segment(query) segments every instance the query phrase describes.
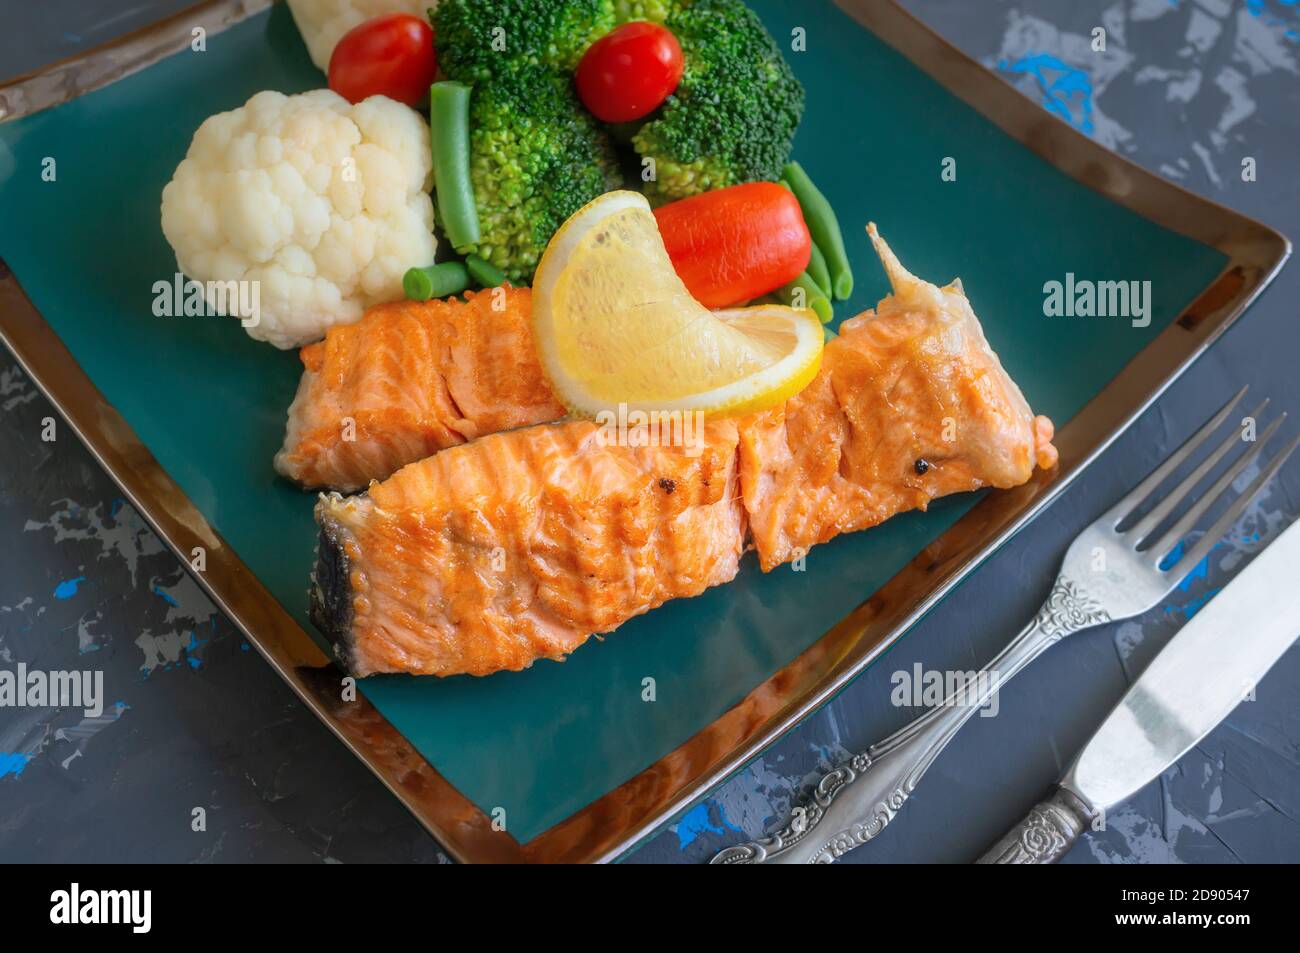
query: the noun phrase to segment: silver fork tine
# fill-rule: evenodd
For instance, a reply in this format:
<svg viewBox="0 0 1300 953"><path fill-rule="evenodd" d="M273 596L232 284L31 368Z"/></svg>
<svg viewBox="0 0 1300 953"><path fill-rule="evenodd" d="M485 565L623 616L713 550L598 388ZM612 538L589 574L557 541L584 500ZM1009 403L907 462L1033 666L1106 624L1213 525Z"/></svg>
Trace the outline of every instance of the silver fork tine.
<svg viewBox="0 0 1300 953"><path fill-rule="evenodd" d="M1136 546L1141 547L1142 543L1190 493L1234 445L1240 442L1240 431L1234 429L1207 458L1172 490L1137 524L1125 533L1134 540ZM1249 417L1257 420L1270 401L1266 397L1260 404L1249 413Z"/></svg>
<svg viewBox="0 0 1300 953"><path fill-rule="evenodd" d="M1263 469L1244 492L1225 513L1221 515L1197 542L1168 572L1176 579L1180 579L1199 563L1235 522L1245 508L1284 463L1300 443L1300 435L1290 441ZM1258 446L1248 456L1256 456L1264 444L1261 438ZM1269 430L1273 429L1282 421L1278 420ZM1239 464L1234 470L1241 469Z"/></svg>
<svg viewBox="0 0 1300 953"><path fill-rule="evenodd" d="M1158 568L1165 556L1194 528L1197 521L1227 491L1231 484L1250 462L1262 453L1263 449L1288 415L1284 411L1259 437L1253 446L1239 457L1237 461L1217 479L1187 512L1156 541L1148 548L1147 555L1155 557L1154 565Z"/></svg>
<svg viewBox="0 0 1300 953"><path fill-rule="evenodd" d="M1208 436L1221 425L1233 408L1247 391L1248 385L1242 387L1203 427L1190 437L1170 456L1098 520L1099 525L1103 521L1112 529L1136 509L1164 479L1186 459Z"/></svg>

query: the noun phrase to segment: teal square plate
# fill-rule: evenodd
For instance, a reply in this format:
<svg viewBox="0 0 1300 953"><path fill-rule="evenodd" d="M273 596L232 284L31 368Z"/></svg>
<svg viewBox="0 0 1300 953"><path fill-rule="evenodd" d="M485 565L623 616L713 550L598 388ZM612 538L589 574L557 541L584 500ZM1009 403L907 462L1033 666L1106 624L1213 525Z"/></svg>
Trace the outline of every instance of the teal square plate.
<svg viewBox="0 0 1300 953"><path fill-rule="evenodd" d="M307 586L314 548L313 498L277 479L270 468L300 371L297 355L254 342L231 319L155 317L152 288L177 270L159 226L159 195L204 117L242 104L259 89L299 92L322 84L284 7L251 0L210 0L142 32L0 88L0 244L0 329L7 344L138 508L287 682L459 860L581 861L612 859L677 813L844 686L997 546L1026 524L1244 310L1278 270L1290 247L1279 234L1151 175L1105 150L987 72L893 4L879 0L792 3L753 0L777 39L805 38L787 57L809 93L795 154L829 196L845 226L858 287L842 316L871 308L887 287L861 226L873 219L911 271L940 283L959 275L991 342L1035 409L1059 423L1060 467L1013 491L949 499L813 550L803 571L760 572L750 557L733 583L656 610L557 663L485 678L372 677L351 701L307 619ZM1044 284L1067 276L1150 282L1152 307L1146 327L1124 318L1045 317ZM203 51L190 44L197 26L207 31ZM646 678L655 679L655 701L642 700Z"/></svg>

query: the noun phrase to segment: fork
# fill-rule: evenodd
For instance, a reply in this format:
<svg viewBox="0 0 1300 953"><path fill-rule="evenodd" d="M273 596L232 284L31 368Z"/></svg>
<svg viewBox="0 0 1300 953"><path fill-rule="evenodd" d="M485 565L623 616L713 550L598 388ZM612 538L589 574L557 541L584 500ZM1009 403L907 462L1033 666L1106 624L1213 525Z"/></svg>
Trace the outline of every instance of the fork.
<svg viewBox="0 0 1300 953"><path fill-rule="evenodd" d="M1246 441L1245 419L1197 466L1162 498L1155 491L1220 428L1248 389L1244 386L1184 444L1072 542L1050 594L1034 618L985 669L956 687L941 704L821 778L806 805L796 808L786 826L770 837L724 849L710 863L828 863L877 836L900 811L925 772L959 730L1009 680L1052 645L1080 630L1140 615L1159 604L1208 553L1300 443L1300 436L1289 441L1260 471L1246 489L1192 546L1181 552L1182 541L1268 443L1287 416L1282 412L1238 459L1168 529L1162 529L1236 443ZM1246 418L1254 422L1269 403L1265 398ZM1141 516L1144 504L1155 504Z"/></svg>

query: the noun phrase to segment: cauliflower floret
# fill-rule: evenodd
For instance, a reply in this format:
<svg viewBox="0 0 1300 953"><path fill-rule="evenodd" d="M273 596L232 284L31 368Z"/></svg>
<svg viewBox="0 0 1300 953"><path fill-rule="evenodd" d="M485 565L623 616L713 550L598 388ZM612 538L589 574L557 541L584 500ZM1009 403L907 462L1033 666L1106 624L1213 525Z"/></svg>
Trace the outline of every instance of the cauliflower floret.
<svg viewBox="0 0 1300 953"><path fill-rule="evenodd" d="M410 107L378 95L353 106L329 89L288 96L270 90L256 94L242 107L210 117L196 131L188 152L162 194L162 228L176 255L179 269L192 279L203 283L257 282L259 314L243 323L252 337L289 349L321 338L330 326L354 321L370 306L403 297L402 276L408 267L430 265L435 255L428 123ZM207 283L210 305L218 306Z"/></svg>
<svg viewBox="0 0 1300 953"><path fill-rule="evenodd" d="M367 19L387 13L407 13L424 18L428 10L436 8L439 0L288 0L289 7L314 63L323 71L327 71L333 49L344 34Z"/></svg>

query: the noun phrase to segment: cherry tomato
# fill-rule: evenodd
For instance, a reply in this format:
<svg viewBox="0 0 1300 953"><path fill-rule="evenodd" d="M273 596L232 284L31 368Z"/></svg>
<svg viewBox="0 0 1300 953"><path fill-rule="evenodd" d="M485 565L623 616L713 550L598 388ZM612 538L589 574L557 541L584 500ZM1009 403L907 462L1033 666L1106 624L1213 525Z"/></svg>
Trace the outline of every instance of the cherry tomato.
<svg viewBox="0 0 1300 953"><path fill-rule="evenodd" d="M375 17L356 26L341 38L331 56L328 72L328 87L354 104L372 95L384 95L414 107L427 97L437 69L433 31L425 19L409 14L394 13Z"/></svg>
<svg viewBox="0 0 1300 953"><path fill-rule="evenodd" d="M626 122L641 118L652 112L677 88L683 74L683 54L676 38L666 27L636 20L620 26L590 46L578 66L575 78L578 92L587 109L600 120L612 123Z"/></svg>

